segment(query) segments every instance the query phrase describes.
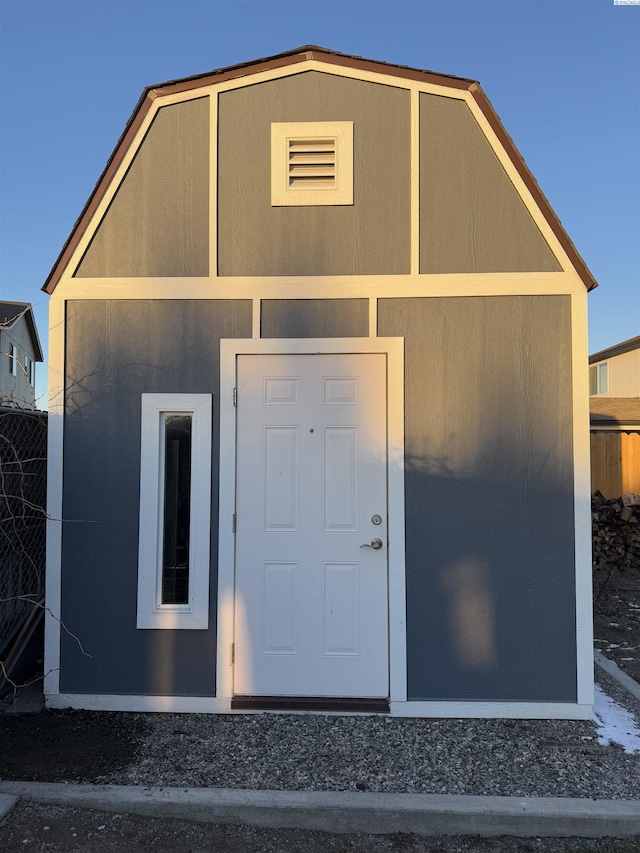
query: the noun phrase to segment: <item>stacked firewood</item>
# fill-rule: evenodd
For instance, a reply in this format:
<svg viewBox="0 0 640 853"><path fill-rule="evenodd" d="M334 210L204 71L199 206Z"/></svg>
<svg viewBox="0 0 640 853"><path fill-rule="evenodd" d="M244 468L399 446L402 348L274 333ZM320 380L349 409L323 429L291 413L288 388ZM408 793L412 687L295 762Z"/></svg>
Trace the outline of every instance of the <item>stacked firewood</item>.
<svg viewBox="0 0 640 853"><path fill-rule="evenodd" d="M592 496L592 521L593 567L596 572L633 570L640 571L640 495L628 494L616 499L606 499L599 491Z"/></svg>

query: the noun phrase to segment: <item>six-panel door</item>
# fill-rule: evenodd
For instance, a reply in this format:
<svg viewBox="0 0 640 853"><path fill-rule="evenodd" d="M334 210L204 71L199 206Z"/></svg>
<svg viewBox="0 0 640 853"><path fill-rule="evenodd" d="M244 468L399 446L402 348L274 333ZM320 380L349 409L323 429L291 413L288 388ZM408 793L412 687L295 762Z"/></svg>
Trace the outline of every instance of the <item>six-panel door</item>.
<svg viewBox="0 0 640 853"><path fill-rule="evenodd" d="M386 358L385 354L289 355L238 356L235 624L234 694L258 696L388 697L388 670Z"/></svg>

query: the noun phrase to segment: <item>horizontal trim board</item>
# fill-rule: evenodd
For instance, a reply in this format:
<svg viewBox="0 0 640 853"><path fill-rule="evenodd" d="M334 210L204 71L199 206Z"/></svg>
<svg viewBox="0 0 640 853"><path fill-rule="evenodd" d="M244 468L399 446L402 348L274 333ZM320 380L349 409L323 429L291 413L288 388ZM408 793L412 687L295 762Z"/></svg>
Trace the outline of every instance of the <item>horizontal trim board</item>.
<svg viewBox="0 0 640 853"><path fill-rule="evenodd" d="M256 298L281 299L377 297L531 295L547 295L584 293L584 285L574 273L559 272L555 273L503 273L389 276L232 277L192 279L167 279L163 278L137 279L66 279L61 282L52 298L56 299L205 299L210 300Z"/></svg>
<svg viewBox="0 0 640 853"><path fill-rule="evenodd" d="M84 694L62 693L45 693L45 707L58 709L71 708L85 710L114 711L153 713L230 713L230 699L208 697L143 695L123 694Z"/></svg>
<svg viewBox="0 0 640 853"><path fill-rule="evenodd" d="M458 718L481 719L553 719L592 720L592 710L590 705L562 703L454 702L391 702L389 708L392 717L426 717L436 719ZM218 697L157 696L98 694L58 694L45 694L46 707L50 708L155 713L264 713L263 709L234 709L230 698ZM346 715L350 712L320 711L321 713ZM290 710L285 713L309 713L303 710ZM362 711L351 711L355 716ZM275 709L272 713L284 713Z"/></svg>
<svg viewBox="0 0 640 853"><path fill-rule="evenodd" d="M352 711L389 714L389 699L383 699L343 697L339 698L323 697L310 697L248 696L234 696L231 701L231 708L235 710L270 710L291 711L295 710L316 711Z"/></svg>
<svg viewBox="0 0 640 853"><path fill-rule="evenodd" d="M518 702L420 701L392 702L390 706L391 716L406 717L417 717L473 719L483 718L494 719L555 719L588 720L592 719L592 706L588 704L530 702Z"/></svg>
<svg viewBox="0 0 640 853"><path fill-rule="evenodd" d="M640 433L640 422L636 422L632 423L623 423L619 424L615 423L608 423L600 425L591 424L590 429L590 433L618 433L622 432L627 433Z"/></svg>

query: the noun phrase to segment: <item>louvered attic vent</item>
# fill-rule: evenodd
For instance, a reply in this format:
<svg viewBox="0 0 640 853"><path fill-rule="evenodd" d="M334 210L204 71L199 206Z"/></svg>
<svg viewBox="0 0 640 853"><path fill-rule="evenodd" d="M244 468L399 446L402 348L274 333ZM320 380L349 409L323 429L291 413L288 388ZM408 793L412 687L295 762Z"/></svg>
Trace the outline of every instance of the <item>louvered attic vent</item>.
<svg viewBox="0 0 640 853"><path fill-rule="evenodd" d="M272 206L317 205L353 205L353 122L321 122L316 123L273 123L271 127L272 157L271 157Z"/></svg>
<svg viewBox="0 0 640 853"><path fill-rule="evenodd" d="M288 183L290 189L334 189L336 185L336 138L322 138L320 139L288 139Z"/></svg>

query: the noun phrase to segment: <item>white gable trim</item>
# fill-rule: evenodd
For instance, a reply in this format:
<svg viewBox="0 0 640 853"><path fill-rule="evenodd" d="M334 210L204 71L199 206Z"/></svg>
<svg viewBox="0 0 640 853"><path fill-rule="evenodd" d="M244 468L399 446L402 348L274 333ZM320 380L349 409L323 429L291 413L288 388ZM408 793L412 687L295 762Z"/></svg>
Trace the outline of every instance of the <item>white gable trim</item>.
<svg viewBox="0 0 640 853"><path fill-rule="evenodd" d="M404 89L411 94L410 137L411 141L411 270L415 275L418 271L419 205L419 93L425 93L465 101L516 190L564 271L574 270L573 265L543 213L531 194L514 163L502 144L470 91L411 80L401 77L335 65L317 60L309 60L293 65L264 71L179 93L164 95L155 91L148 93L154 100L69 261L65 266L61 277L70 276L78 266L141 145L159 108L205 97L210 97L210 159L209 180L210 186L209 209L210 278L217 279L217 132L218 94L312 71Z"/></svg>

